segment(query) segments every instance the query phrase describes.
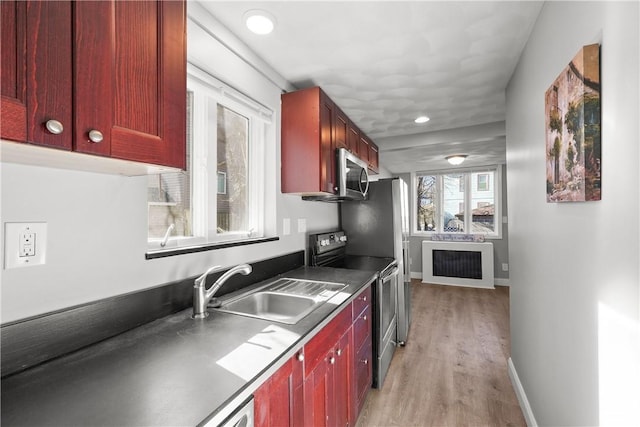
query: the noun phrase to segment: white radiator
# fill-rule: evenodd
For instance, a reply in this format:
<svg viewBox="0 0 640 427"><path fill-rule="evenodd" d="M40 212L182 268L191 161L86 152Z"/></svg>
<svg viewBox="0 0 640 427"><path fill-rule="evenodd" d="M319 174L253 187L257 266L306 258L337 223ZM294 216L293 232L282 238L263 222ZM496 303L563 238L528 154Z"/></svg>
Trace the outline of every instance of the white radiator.
<svg viewBox="0 0 640 427"><path fill-rule="evenodd" d="M494 276L493 247L491 242L468 242L434 241L423 240L422 245L422 282L427 283L484 288L494 288Z"/></svg>

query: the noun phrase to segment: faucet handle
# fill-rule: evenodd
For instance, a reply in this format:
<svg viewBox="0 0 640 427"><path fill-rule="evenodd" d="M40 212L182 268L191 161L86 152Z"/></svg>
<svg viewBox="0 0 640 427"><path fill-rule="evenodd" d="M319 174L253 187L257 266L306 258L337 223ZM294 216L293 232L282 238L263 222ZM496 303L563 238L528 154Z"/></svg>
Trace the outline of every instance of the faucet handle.
<svg viewBox="0 0 640 427"><path fill-rule="evenodd" d="M195 278L194 286L196 287L200 287L205 285L205 281L207 276L212 273L221 269L221 265L217 265L210 268L204 273L196 279Z"/></svg>

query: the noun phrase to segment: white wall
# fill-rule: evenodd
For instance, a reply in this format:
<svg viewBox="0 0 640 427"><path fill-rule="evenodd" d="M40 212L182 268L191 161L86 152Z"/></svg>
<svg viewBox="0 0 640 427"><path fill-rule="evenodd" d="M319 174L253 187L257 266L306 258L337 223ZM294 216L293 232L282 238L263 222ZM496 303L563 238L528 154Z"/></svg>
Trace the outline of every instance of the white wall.
<svg viewBox="0 0 640 427"><path fill-rule="evenodd" d="M639 181L639 30L640 15L638 2L546 2L507 90L507 146L510 255L512 359L538 425L640 425L639 401L640 366ZM545 201L545 145L544 92L582 46L601 42L602 132L602 200L597 202L552 204Z"/></svg>
<svg viewBox="0 0 640 427"><path fill-rule="evenodd" d="M242 262L252 262L303 249L306 245L306 233L297 231L298 219L305 219L308 231L318 231L338 227L338 210L336 204L302 201L299 196L281 195L280 190L280 93L287 83L277 75L256 70L249 64L258 64L257 69L264 67L208 15L190 2L190 16L195 6L197 19L224 43L205 33L192 31L193 25L190 21L189 44L190 54L217 77L276 111L277 136L267 147L269 223L280 237L279 241L151 260L145 260L147 233L147 178L115 176L5 163L1 164L1 187L2 223L21 221L46 221L48 225L48 248L46 265L6 270L2 269L1 284L2 323L108 297L151 287L199 274L212 265L230 266ZM291 234L282 236L283 218L291 220ZM243 53L241 58L226 46L232 46Z"/></svg>

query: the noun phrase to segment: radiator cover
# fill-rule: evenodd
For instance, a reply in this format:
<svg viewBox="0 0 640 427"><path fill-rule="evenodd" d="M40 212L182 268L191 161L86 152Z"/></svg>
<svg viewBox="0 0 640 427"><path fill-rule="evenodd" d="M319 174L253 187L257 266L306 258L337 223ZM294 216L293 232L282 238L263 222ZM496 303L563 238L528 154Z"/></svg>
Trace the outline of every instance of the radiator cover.
<svg viewBox="0 0 640 427"><path fill-rule="evenodd" d="M423 270L422 283L428 283L474 287L489 288L494 288L493 249L493 245L489 242L459 242L423 241L422 246Z"/></svg>

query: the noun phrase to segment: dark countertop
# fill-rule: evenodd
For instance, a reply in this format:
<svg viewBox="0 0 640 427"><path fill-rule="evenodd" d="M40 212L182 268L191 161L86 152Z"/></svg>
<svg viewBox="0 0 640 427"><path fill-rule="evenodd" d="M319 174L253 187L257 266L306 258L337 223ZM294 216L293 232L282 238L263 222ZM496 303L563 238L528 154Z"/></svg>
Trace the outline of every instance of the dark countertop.
<svg viewBox="0 0 640 427"><path fill-rule="evenodd" d="M329 321L375 277L374 272L316 267L303 267L279 276L321 281L347 283L346 288L295 325L282 324L238 315L211 311L209 318L198 320L191 319L191 308L165 317L112 338L2 380L1 401L2 406L1 421L3 426L79 425L87 426L195 426L205 421L220 422L233 410L236 402L243 400ZM254 285L259 286L275 280L273 278Z"/></svg>

